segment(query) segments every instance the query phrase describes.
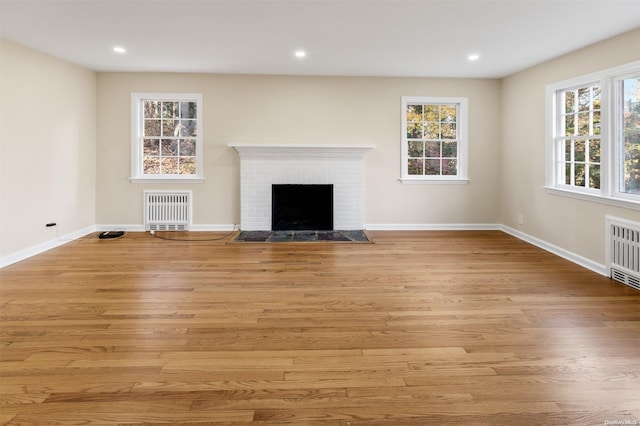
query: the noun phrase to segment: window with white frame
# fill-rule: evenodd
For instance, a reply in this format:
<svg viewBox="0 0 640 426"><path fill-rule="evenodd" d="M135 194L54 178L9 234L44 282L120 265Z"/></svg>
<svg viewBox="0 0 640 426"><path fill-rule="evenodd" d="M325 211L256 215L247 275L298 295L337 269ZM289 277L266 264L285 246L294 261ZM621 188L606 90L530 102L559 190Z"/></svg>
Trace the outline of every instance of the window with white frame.
<svg viewBox="0 0 640 426"><path fill-rule="evenodd" d="M557 138L558 155L557 173L561 174L557 179L558 183L581 189L600 189L601 151L601 91L599 83L593 83L558 91L559 104L558 119L560 126Z"/></svg>
<svg viewBox="0 0 640 426"><path fill-rule="evenodd" d="M617 141L616 148L618 152L619 161L617 165L617 192L640 201L640 65L637 70L625 76L620 76L614 80L615 97L614 101L617 106L614 133L614 137Z"/></svg>
<svg viewBox="0 0 640 426"><path fill-rule="evenodd" d="M131 170L131 181L202 181L202 94L150 93L133 93L131 97L132 101Z"/></svg>
<svg viewBox="0 0 640 426"><path fill-rule="evenodd" d="M421 183L425 182L444 183L467 183L467 119L468 103L466 98L402 97L402 183Z"/></svg>
<svg viewBox="0 0 640 426"><path fill-rule="evenodd" d="M640 61L547 86L548 121L547 154L547 189L552 193L587 199L620 206L640 209Z"/></svg>

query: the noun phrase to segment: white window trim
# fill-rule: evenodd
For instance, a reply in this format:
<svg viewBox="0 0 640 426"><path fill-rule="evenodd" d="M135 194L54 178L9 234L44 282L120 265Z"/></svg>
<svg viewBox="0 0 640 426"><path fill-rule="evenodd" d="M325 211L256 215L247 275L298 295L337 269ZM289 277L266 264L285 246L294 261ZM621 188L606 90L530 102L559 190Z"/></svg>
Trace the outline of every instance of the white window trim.
<svg viewBox="0 0 640 426"><path fill-rule="evenodd" d="M620 152L615 150L620 144L616 141L618 129L610 125L614 119L617 97L615 86L620 79L629 74L636 72L640 66L640 60L631 63L546 85L546 118L545 122L546 132L545 167L545 191L550 194L588 201L635 210L640 210L640 202L637 198L620 192L616 184L619 178L620 170ZM558 110L557 92L568 88L594 83L599 83L601 90L601 173L600 190L575 187L558 182L557 159L559 155L556 151L555 140L558 131L556 118Z"/></svg>
<svg viewBox="0 0 640 426"><path fill-rule="evenodd" d="M401 177L399 180L404 184L469 184L468 171L468 98L462 97L427 97L403 96L401 99L401 121L402 125L401 134ZM458 170L458 176L427 175L423 176L409 175L407 163L408 153L406 113L407 105L411 103L436 104L458 104L459 119L457 128L458 152L457 164Z"/></svg>
<svg viewBox="0 0 640 426"><path fill-rule="evenodd" d="M204 182L203 171L202 120L203 115L202 106L202 94L198 93L147 93L135 92L131 94L131 173L129 181L133 183L200 183ZM142 101L146 99L163 100L196 101L198 106L197 111L196 161L196 175L146 175L142 174L142 166L143 148L142 139L144 134L142 115Z"/></svg>

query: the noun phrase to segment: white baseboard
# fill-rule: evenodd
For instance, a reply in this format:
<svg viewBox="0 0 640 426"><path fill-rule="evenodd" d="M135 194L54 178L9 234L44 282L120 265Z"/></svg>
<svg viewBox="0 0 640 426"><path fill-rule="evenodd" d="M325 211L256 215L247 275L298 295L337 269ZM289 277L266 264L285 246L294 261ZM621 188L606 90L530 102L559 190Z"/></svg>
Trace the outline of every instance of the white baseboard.
<svg viewBox="0 0 640 426"><path fill-rule="evenodd" d="M581 266L599 274L604 276L609 277L609 272L606 265L598 263L572 252L527 234L502 224L499 229L506 233L540 248Z"/></svg>
<svg viewBox="0 0 640 426"><path fill-rule="evenodd" d="M365 230L405 230L409 231L414 230L501 230L501 224L365 224Z"/></svg>
<svg viewBox="0 0 640 426"><path fill-rule="evenodd" d="M0 258L0 269L39 254L60 246L97 231L97 226L90 226L39 244L6 256Z"/></svg>

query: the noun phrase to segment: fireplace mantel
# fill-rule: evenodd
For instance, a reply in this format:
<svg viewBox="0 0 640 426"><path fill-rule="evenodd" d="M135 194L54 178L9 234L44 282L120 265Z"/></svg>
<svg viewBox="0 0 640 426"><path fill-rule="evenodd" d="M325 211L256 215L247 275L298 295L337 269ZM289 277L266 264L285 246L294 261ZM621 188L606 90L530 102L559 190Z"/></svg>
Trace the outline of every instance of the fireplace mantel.
<svg viewBox="0 0 640 426"><path fill-rule="evenodd" d="M367 151L373 149L375 145L299 144L253 144L231 143L227 146L234 148L240 155L241 229L249 231L256 230L271 230L272 203L271 196L272 184L332 184L334 188L334 230L364 230L364 157Z"/></svg>
<svg viewBox="0 0 640 426"><path fill-rule="evenodd" d="M367 151L374 148L376 145L359 145L325 144L253 144L231 143L227 145L236 149L241 156L272 156L301 158L299 157L322 158L363 158Z"/></svg>

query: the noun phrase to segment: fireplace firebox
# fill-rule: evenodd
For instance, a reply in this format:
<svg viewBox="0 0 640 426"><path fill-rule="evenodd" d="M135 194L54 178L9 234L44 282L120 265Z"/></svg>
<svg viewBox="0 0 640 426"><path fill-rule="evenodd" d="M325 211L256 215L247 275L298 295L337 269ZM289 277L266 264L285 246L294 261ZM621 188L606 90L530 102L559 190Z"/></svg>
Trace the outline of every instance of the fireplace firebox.
<svg viewBox="0 0 640 426"><path fill-rule="evenodd" d="M272 230L333 230L333 185L329 184L272 184Z"/></svg>

